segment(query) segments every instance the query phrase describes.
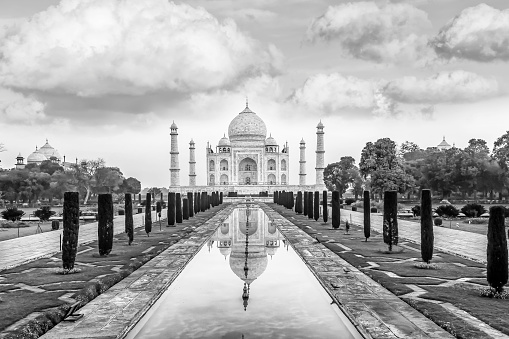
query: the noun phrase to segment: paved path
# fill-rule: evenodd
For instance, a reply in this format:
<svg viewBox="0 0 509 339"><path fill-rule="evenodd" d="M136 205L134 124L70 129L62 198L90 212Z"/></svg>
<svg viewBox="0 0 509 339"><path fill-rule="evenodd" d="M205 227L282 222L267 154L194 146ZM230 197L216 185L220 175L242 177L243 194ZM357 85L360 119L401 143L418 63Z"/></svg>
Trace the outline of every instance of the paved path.
<svg viewBox="0 0 509 339"><path fill-rule="evenodd" d="M444 252L453 254L468 258L481 263L486 263L487 236L474 233L457 230L448 227L447 222L444 227L434 227L434 247L439 250ZM406 239L419 244L421 243L420 222L414 222L398 219L398 228L399 236ZM341 218L350 220L356 224L363 225L364 216L362 212L341 209ZM371 228L381 232L383 227L383 216L376 214L371 214Z"/></svg>
<svg viewBox="0 0 509 339"><path fill-rule="evenodd" d="M0 241L0 271L12 267L18 266L24 263L35 260L39 258L60 252L60 238L63 232L62 228L60 230L48 232L2 241ZM97 240L97 222L80 225L79 234L79 244L81 245ZM125 216L118 216L114 218L114 234L124 233ZM134 228L141 227L144 223L144 213L133 215ZM166 218L167 210L162 210L162 218ZM152 221L156 220L156 212L152 211Z"/></svg>

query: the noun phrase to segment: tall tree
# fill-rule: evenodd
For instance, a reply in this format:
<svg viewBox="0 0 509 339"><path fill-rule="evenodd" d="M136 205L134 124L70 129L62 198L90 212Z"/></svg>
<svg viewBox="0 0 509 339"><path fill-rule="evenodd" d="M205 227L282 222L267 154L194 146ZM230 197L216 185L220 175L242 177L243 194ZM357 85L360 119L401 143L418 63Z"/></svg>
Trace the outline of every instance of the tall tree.
<svg viewBox="0 0 509 339"><path fill-rule="evenodd" d="M62 256L63 268L64 272L68 272L73 269L78 246L79 222L79 192L66 192L64 195L63 218Z"/></svg>
<svg viewBox="0 0 509 339"><path fill-rule="evenodd" d="M432 197L430 189L423 189L421 193L421 257L424 262L429 263L433 255L434 237L432 215Z"/></svg>
<svg viewBox="0 0 509 339"><path fill-rule="evenodd" d="M113 243L113 202L111 194L99 194L98 199L98 231L99 253L102 256L107 255L111 252Z"/></svg>
<svg viewBox="0 0 509 339"><path fill-rule="evenodd" d="M89 199L92 192L92 188L95 186L96 180L95 175L97 170L105 166L105 161L101 158L94 160L88 160L84 159L80 162L71 166L77 186L81 189L85 191L84 204L86 205Z"/></svg>
<svg viewBox="0 0 509 339"><path fill-rule="evenodd" d="M505 284L508 282L508 253L507 240L505 232L505 208L501 206L493 206L490 210L490 214L487 238L488 236L487 255L487 279L490 286L493 289L497 292L501 293Z"/></svg>
<svg viewBox="0 0 509 339"><path fill-rule="evenodd" d="M340 192L340 195L344 194L347 188L355 183L356 179L360 177L359 171L355 163L355 159L350 156L345 156L340 158L340 161L335 163L329 164L324 170L324 183L328 190L332 191L336 190L336 191Z"/></svg>
<svg viewBox="0 0 509 339"><path fill-rule="evenodd" d="M388 244L388 250L392 251L393 246L398 244L398 233L397 210L397 191L384 191L384 203L383 226L383 237L384 243Z"/></svg>
<svg viewBox="0 0 509 339"><path fill-rule="evenodd" d="M381 193L387 190L396 190L400 192L404 192L413 189L414 181L412 177L406 173L402 164L402 160L397 155L397 150L395 142L388 138L381 138L374 143L368 142L362 151L359 166L361 174L366 178L370 177L371 189L375 192Z"/></svg>
<svg viewBox="0 0 509 339"><path fill-rule="evenodd" d="M130 246L133 241L134 233L133 215L132 194L128 193L125 193L124 205L125 209L125 231L128 236L128 243Z"/></svg>
<svg viewBox="0 0 509 339"><path fill-rule="evenodd" d="M365 190L363 194L363 206L364 224L363 222L364 230L364 234L366 241L367 243L367 241L370 236L371 223L370 216L371 211L370 208L370 192L366 190Z"/></svg>
<svg viewBox="0 0 509 339"><path fill-rule="evenodd" d="M115 167L101 167L96 170L95 175L95 189L96 193L107 193L111 194L118 191L122 185L125 179L122 173L119 168Z"/></svg>

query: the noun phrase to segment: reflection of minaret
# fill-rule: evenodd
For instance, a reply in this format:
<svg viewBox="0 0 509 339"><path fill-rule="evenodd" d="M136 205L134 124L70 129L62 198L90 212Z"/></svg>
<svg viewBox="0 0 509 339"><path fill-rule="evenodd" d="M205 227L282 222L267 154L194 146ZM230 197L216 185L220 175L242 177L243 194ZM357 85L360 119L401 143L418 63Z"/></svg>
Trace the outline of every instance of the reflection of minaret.
<svg viewBox="0 0 509 339"><path fill-rule="evenodd" d="M195 144L192 138L189 144L190 145L189 149L190 151L189 170L189 186L193 187L196 186L196 182L195 165L196 164L195 157Z"/></svg>
<svg viewBox="0 0 509 339"><path fill-rule="evenodd" d="M316 161L316 168L315 166L316 174L316 184L317 188L324 186L323 176L324 166L324 152L325 154L324 145L324 132L323 130L324 126L320 120L319 124L317 126L317 138Z"/></svg>
<svg viewBox="0 0 509 339"><path fill-rule="evenodd" d="M303 138L300 143L300 162L299 160L300 166L299 181L299 185L303 186L304 185L306 184L306 178L305 167L306 163L305 158L305 142Z"/></svg>
<svg viewBox="0 0 509 339"><path fill-rule="evenodd" d="M246 236L245 257L244 272L246 281L248 278L248 270L249 272L248 263L248 258L249 250L248 252L249 238L249 218L250 214L249 205L247 205L246 208ZM249 295L249 290L250 286L245 281L244 283L243 292L242 296L244 309L245 311L247 310Z"/></svg>
<svg viewBox="0 0 509 339"><path fill-rule="evenodd" d="M178 149L178 145L177 138L178 134L177 130L177 126L174 121L170 127L171 133L171 139L170 162L170 186L174 187L176 186L180 186L179 171L180 171L179 167L178 154L179 154Z"/></svg>

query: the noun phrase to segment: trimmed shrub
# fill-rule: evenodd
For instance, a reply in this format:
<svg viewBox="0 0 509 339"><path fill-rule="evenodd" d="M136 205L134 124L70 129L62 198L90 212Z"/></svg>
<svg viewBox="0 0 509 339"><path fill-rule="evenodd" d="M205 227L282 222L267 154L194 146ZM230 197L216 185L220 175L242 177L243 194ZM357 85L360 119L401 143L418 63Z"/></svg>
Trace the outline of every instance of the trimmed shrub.
<svg viewBox="0 0 509 339"><path fill-rule="evenodd" d="M320 214L319 208L320 206L320 196L319 198L320 193L317 191L315 191L314 194L314 220L317 221L318 221Z"/></svg>
<svg viewBox="0 0 509 339"><path fill-rule="evenodd" d="M327 191L324 190L322 193L322 199L323 219L324 223L327 223L328 219L328 213L327 196Z"/></svg>
<svg viewBox="0 0 509 339"><path fill-rule="evenodd" d="M437 207L435 211L439 216L444 217L457 217L460 212L457 208L452 205L441 205Z"/></svg>
<svg viewBox="0 0 509 339"><path fill-rule="evenodd" d="M298 190L295 203L295 211L297 214L301 214L302 212L302 192Z"/></svg>
<svg viewBox="0 0 509 339"><path fill-rule="evenodd" d="M194 215L193 195L193 193L191 192L187 192L188 208L188 214L189 218L193 217Z"/></svg>
<svg viewBox="0 0 509 339"><path fill-rule="evenodd" d="M339 196L339 192L337 191L333 191L332 194L332 222L332 227L335 229L339 228L340 224L340 211Z"/></svg>
<svg viewBox="0 0 509 339"><path fill-rule="evenodd" d="M488 224L489 220L490 219L486 218L482 217L484 218L473 218L469 220L469 223L472 224Z"/></svg>
<svg viewBox="0 0 509 339"><path fill-rule="evenodd" d="M201 209L200 206L201 200L201 196L200 192L196 192L198 193L195 193L194 210L195 215L199 213Z"/></svg>
<svg viewBox="0 0 509 339"><path fill-rule="evenodd" d="M356 202L356 199L352 198L345 198L344 202L346 205L350 205L355 202Z"/></svg>
<svg viewBox="0 0 509 339"><path fill-rule="evenodd" d="M125 211L125 231L128 237L128 243L130 246L133 241L134 233L133 213L132 200L132 195L126 192L125 197L124 203Z"/></svg>
<svg viewBox="0 0 509 339"><path fill-rule="evenodd" d="M505 209L500 206L494 206L490 208L490 215L488 227L488 232L487 236L488 240L487 249L487 280L491 288L495 290L496 292L501 293L508 280L508 256L507 241L505 231Z"/></svg>
<svg viewBox="0 0 509 339"><path fill-rule="evenodd" d="M352 206L351 209L353 211L357 211L357 207L356 206Z"/></svg>
<svg viewBox="0 0 509 339"><path fill-rule="evenodd" d="M1 212L2 218L8 220L13 221L20 220L23 215L25 215L25 212L21 210L18 210L17 207L10 207L5 210Z"/></svg>
<svg viewBox="0 0 509 339"><path fill-rule="evenodd" d="M309 192L308 195L308 217L309 219L313 219L314 213L313 194L313 192Z"/></svg>
<svg viewBox="0 0 509 339"><path fill-rule="evenodd" d="M183 218L184 220L188 220L189 218L189 210L188 199L186 198L184 198L182 202L183 208Z"/></svg>
<svg viewBox="0 0 509 339"><path fill-rule="evenodd" d="M182 210L182 202L181 195L180 193L176 193L176 202L175 206L176 210L176 222L178 223L182 223L183 219Z"/></svg>
<svg viewBox="0 0 509 339"><path fill-rule="evenodd" d="M51 206L43 206L34 212L34 215L40 219L42 221L48 221L50 217L54 215L56 212L51 210Z"/></svg>
<svg viewBox="0 0 509 339"><path fill-rule="evenodd" d="M383 240L388 246L388 250L391 251L393 246L398 244L398 230L397 213L398 209L397 202L397 191L385 191L384 196L383 235Z"/></svg>
<svg viewBox="0 0 509 339"><path fill-rule="evenodd" d="M59 226L59 221L57 220L52 220L51 227L52 225L52 230L58 230L60 225Z"/></svg>
<svg viewBox="0 0 509 339"><path fill-rule="evenodd" d="M412 213L413 211L414 216L421 216L421 206L419 205L415 205L415 206L411 208ZM422 201L421 199L421 203L422 205Z"/></svg>
<svg viewBox="0 0 509 339"><path fill-rule="evenodd" d="M308 214L308 192L304 191L303 194L303 215L307 216Z"/></svg>
<svg viewBox="0 0 509 339"><path fill-rule="evenodd" d="M223 192L220 192L220 198L219 203L222 204L223 204ZM267 195L268 197L268 194Z"/></svg>
<svg viewBox="0 0 509 339"><path fill-rule="evenodd" d="M290 192L289 193L289 208L292 209L294 208L295 204L293 191L292 191Z"/></svg>
<svg viewBox="0 0 509 339"><path fill-rule="evenodd" d="M111 194L99 194L98 199L98 214L99 218L98 223L98 232L99 254L102 256L107 255L111 252L113 243L113 202Z"/></svg>
<svg viewBox="0 0 509 339"><path fill-rule="evenodd" d="M152 194L148 193L146 195L146 199L145 218L145 230L148 236L152 229L151 209L150 207L151 205L151 195Z"/></svg>
<svg viewBox="0 0 509 339"><path fill-rule="evenodd" d="M74 269L74 265L78 246L79 222L79 192L64 192L63 217L63 225L62 248L62 256L63 270L67 272Z"/></svg>
<svg viewBox="0 0 509 339"><path fill-rule="evenodd" d="M371 213L377 213L378 211L378 209L376 207L372 207L370 210Z"/></svg>
<svg viewBox="0 0 509 339"><path fill-rule="evenodd" d="M157 201L156 204L156 212L159 214L161 212L162 206L160 201Z"/></svg>
<svg viewBox="0 0 509 339"><path fill-rule="evenodd" d="M367 241L370 236L370 225L371 227L370 220L370 192L366 190L365 190L363 194L363 201L364 205L363 209L364 215L364 235ZM371 211L372 213L372 208Z"/></svg>
<svg viewBox="0 0 509 339"><path fill-rule="evenodd" d="M482 205L474 203L470 204L467 204L461 208L461 212L465 214L465 216L473 218L478 217L487 212L483 205ZM504 207L504 211L505 213L505 209Z"/></svg>
<svg viewBox="0 0 509 339"><path fill-rule="evenodd" d="M421 205L419 211L421 213L421 257L424 262L429 263L432 258L433 254L433 248L434 240L432 210L432 197L430 189L423 189L421 193Z"/></svg>
<svg viewBox="0 0 509 339"><path fill-rule="evenodd" d="M175 224L175 214L176 208L175 210L176 201L175 192L170 192L168 196L168 205L167 220L168 226L174 226Z"/></svg>
<svg viewBox="0 0 509 339"><path fill-rule="evenodd" d="M441 226L443 222L444 221L440 218L435 218L433 221L434 225L437 226Z"/></svg>

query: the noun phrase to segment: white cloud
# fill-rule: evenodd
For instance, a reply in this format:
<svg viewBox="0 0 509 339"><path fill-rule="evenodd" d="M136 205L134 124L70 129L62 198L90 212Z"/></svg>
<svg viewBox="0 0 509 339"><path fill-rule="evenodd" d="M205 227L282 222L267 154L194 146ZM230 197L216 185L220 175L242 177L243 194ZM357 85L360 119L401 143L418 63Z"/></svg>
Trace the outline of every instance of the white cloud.
<svg viewBox="0 0 509 339"><path fill-rule="evenodd" d="M45 105L36 99L31 97L24 96L24 95L6 88L0 87L0 121L4 123L25 124L31 125L45 121L47 117L44 112Z"/></svg>
<svg viewBox="0 0 509 339"><path fill-rule="evenodd" d="M431 104L451 102L470 101L475 101L498 94L499 90L498 83L495 79L491 79L485 78L477 74L461 70L449 72L445 71L424 79L419 79L413 76L404 77L388 82L383 89L383 94L398 102Z"/></svg>
<svg viewBox="0 0 509 339"><path fill-rule="evenodd" d="M497 60L509 61L509 8L502 11L489 6L483 3L476 6L464 9L460 14L451 20L442 28L437 36L431 40L431 44L439 56L446 59L458 58L486 62Z"/></svg>
<svg viewBox="0 0 509 339"><path fill-rule="evenodd" d="M308 78L303 85L303 86L294 91L289 100L299 105L302 104L314 109L328 111L335 111L342 108L370 108L373 106L375 85L372 81L360 79L352 76L344 76L338 73L333 73L329 74L317 74Z"/></svg>
<svg viewBox="0 0 509 339"><path fill-rule="evenodd" d="M0 39L0 83L13 87L70 93L82 96L99 96L107 94L141 94L153 91L166 90L185 93L194 91L211 90L233 86L244 79L266 73L275 74L282 57L275 47L268 48L240 31L231 19L220 22L203 8L195 8L185 4L177 4L163 0L132 1L128 0L64 0L57 6L51 7L21 24L4 31Z"/></svg>
<svg viewBox="0 0 509 339"><path fill-rule="evenodd" d="M432 27L426 12L409 4L401 3L388 3L378 4L374 2L361 1L359 2L342 4L335 6L330 6L322 16L315 18L309 26L307 32L307 39L313 42L319 40L338 42L345 54L356 58L379 62L390 62L413 61L427 57L429 50L427 46L427 39L421 31Z"/></svg>
<svg viewBox="0 0 509 339"><path fill-rule="evenodd" d="M450 72L441 72L426 78L417 78L413 76L404 77L389 81L382 79L362 79L351 76L344 76L338 73L324 74L317 74L308 78L300 88L296 89L290 97L289 101L297 105L303 105L316 111L338 114L341 109L351 108L369 110L374 116L383 117L400 116L410 114L414 115L429 116L433 115L434 105L442 103L473 102L498 95L499 92L497 80L485 78L474 73L460 70ZM405 104L404 109L399 106Z"/></svg>

